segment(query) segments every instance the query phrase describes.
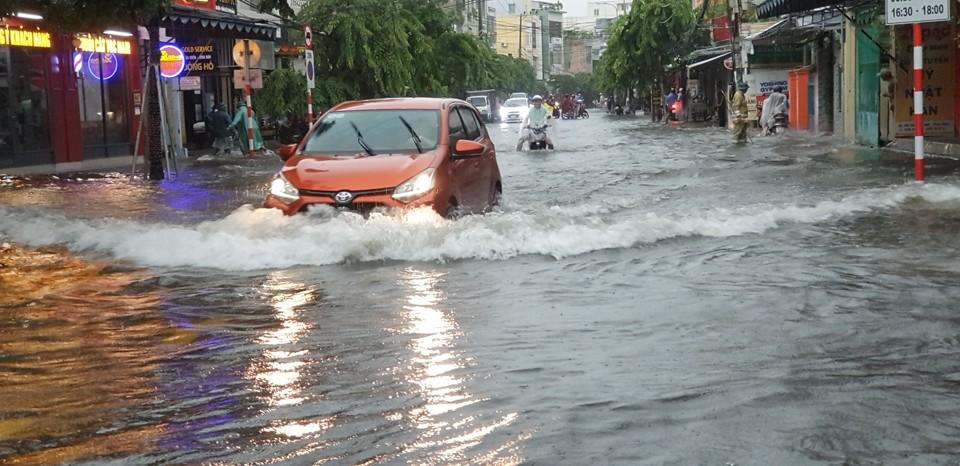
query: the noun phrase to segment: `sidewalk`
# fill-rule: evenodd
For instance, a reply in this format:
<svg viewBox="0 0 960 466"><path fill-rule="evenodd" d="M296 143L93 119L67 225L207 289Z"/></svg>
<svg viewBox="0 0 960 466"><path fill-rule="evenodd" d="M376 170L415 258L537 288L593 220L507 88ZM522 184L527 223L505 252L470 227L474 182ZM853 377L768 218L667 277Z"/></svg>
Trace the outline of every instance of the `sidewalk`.
<svg viewBox="0 0 960 466"><path fill-rule="evenodd" d="M124 170L129 171L133 165L133 158L130 156L119 156L115 157L102 158L73 162L4 168L0 168L0 175L19 176L57 174L79 172L94 172L116 170ZM137 156L137 162L142 169L144 160L142 156Z"/></svg>
<svg viewBox="0 0 960 466"><path fill-rule="evenodd" d="M926 156L937 157L943 157L960 159L960 139L956 138L938 137L924 137L924 152ZM905 152L914 153L914 139L910 137L908 138L898 138L886 147L890 149Z"/></svg>

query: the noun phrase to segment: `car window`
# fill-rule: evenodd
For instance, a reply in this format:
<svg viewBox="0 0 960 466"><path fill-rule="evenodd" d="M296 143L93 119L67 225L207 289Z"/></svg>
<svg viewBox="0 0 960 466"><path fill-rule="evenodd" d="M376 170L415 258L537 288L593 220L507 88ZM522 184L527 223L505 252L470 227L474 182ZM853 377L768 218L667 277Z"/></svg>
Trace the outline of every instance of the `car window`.
<svg viewBox="0 0 960 466"><path fill-rule="evenodd" d="M453 145L459 140L465 137L462 120L455 108L451 108L448 119L450 140L450 144Z"/></svg>
<svg viewBox="0 0 960 466"><path fill-rule="evenodd" d="M459 112L465 128L466 137L467 139L476 140L480 138L480 126L473 111L464 107L459 107Z"/></svg>
<svg viewBox="0 0 960 466"><path fill-rule="evenodd" d="M468 98L468 101L473 105L479 107L485 106L487 105L487 101L486 97L482 96L477 96L479 97L472 97Z"/></svg>
<svg viewBox="0 0 960 466"><path fill-rule="evenodd" d="M331 112L325 115L308 136L304 149L304 153L351 155L364 152L362 145L358 142L358 130L366 144L374 153L404 152L417 151L415 138L411 133L411 128L420 139L421 148L425 151L436 147L439 137L439 112L435 110L349 110ZM410 126L409 130L404 123Z"/></svg>
<svg viewBox="0 0 960 466"><path fill-rule="evenodd" d="M512 98L507 100L504 104L505 107L524 107L528 106L528 101L524 98Z"/></svg>

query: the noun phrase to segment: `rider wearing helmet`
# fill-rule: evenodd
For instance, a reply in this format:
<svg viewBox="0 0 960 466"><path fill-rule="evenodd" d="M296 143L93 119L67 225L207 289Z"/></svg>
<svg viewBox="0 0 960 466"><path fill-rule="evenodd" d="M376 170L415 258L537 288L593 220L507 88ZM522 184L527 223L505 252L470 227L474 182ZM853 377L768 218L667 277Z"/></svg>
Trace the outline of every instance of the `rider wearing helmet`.
<svg viewBox="0 0 960 466"><path fill-rule="evenodd" d="M517 151L522 151L524 143L530 139L530 128L542 125L551 126L553 121L552 115L543 105L543 98L539 95L535 95L532 99L533 107L529 109L528 113L521 126L521 136L517 144ZM548 147L552 148L554 144L547 133L545 140Z"/></svg>

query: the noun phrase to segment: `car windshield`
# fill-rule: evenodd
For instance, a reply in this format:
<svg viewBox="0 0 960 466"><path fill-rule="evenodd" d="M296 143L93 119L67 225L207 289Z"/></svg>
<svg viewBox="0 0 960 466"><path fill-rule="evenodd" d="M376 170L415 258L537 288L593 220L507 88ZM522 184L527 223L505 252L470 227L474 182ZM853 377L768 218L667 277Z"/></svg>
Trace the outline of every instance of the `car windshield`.
<svg viewBox="0 0 960 466"><path fill-rule="evenodd" d="M435 110L355 110L353 111L336 111L327 114L310 134L304 147L304 151L307 155L311 153L349 155L365 152L364 144L375 154L418 151L415 138L410 129L420 138L420 147L425 151L434 149L437 145L439 132L439 112ZM359 142L358 131L362 137L363 143ZM411 126L409 130L404 121Z"/></svg>
<svg viewBox="0 0 960 466"><path fill-rule="evenodd" d="M504 104L505 107L524 107L528 106L528 101L524 98L515 98L507 100Z"/></svg>
<svg viewBox="0 0 960 466"><path fill-rule="evenodd" d="M471 104L478 107L487 105L487 101L486 97L482 96L476 96L474 97L469 97L468 100Z"/></svg>
<svg viewBox="0 0 960 466"><path fill-rule="evenodd" d="M526 94L524 93L514 93L509 97L514 98L526 98Z"/></svg>

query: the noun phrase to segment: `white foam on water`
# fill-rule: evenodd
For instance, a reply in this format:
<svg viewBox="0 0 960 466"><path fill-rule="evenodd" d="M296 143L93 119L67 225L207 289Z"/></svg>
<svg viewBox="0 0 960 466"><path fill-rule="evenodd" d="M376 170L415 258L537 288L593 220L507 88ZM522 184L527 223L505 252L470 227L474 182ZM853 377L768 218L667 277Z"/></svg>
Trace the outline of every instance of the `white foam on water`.
<svg viewBox="0 0 960 466"><path fill-rule="evenodd" d="M208 267L229 270L252 270L304 265L322 265L353 261L401 260L406 261L438 261L460 259L501 260L531 253L559 258L605 249L634 247L670 238L693 236L723 237L761 233L788 223L814 223L896 206L913 197L933 202L960 201L960 188L949 185L910 185L870 190L842 199L809 205L755 205L730 209L715 209L667 215L632 209L611 213L609 207L581 205L549 208L539 211L508 211L467 217L453 221L440 218L427 208L394 215L372 214L369 218L322 209L312 214L287 217L276 210L243 206L224 218L191 225L147 223L115 219L80 219L31 208L0 207L0 239L34 246L63 245L74 251L92 251L147 266L175 266Z"/></svg>

